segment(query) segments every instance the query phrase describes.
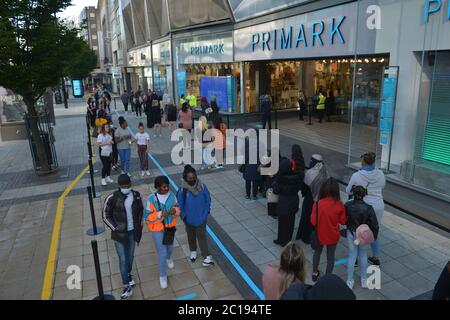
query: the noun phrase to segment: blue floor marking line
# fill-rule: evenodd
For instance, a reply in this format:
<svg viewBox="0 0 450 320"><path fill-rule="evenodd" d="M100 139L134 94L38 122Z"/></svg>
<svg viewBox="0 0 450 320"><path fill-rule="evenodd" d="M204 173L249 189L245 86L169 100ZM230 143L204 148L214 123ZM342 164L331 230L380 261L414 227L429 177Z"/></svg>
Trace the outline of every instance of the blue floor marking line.
<svg viewBox="0 0 450 320"><path fill-rule="evenodd" d="M345 265L347 263L348 259L349 258L344 258L336 261L335 262L334 266Z"/></svg>
<svg viewBox="0 0 450 320"><path fill-rule="evenodd" d="M244 280L245 280L247 284L253 291L258 297L261 300L265 300L265 297L263 293L251 279L234 258L231 254L217 237L211 229L207 225L207 231L220 249L234 267L239 273ZM174 189L178 191L179 188L175 182L170 178L168 174L165 170L155 158L149 153L148 154L149 157L158 168L162 174L166 176ZM133 134L135 133L129 128L127 129ZM120 114L116 111L115 111L118 116Z"/></svg>
<svg viewBox="0 0 450 320"><path fill-rule="evenodd" d="M181 297L179 297L173 300L187 300L192 299L198 296L197 295L196 293L192 293Z"/></svg>

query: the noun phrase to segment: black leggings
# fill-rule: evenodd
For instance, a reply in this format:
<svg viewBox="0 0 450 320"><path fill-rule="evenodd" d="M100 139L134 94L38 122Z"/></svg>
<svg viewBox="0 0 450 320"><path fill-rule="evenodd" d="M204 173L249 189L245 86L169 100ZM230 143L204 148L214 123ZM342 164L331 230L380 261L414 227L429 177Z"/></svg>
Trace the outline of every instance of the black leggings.
<svg viewBox="0 0 450 320"><path fill-rule="evenodd" d="M142 116L142 105L140 104L136 104L135 106L136 116Z"/></svg>
<svg viewBox="0 0 450 320"><path fill-rule="evenodd" d="M111 157L109 156L101 156L101 161L103 166L102 169L102 179L106 178L106 177L110 176L111 172Z"/></svg>
<svg viewBox="0 0 450 320"><path fill-rule="evenodd" d="M333 245L327 245L327 263L326 274L331 274L333 271L335 260L335 252L337 245L337 244ZM320 246L319 249L318 249L314 251L313 260L313 272L316 273L318 272L318 267L320 263L320 257L322 253L323 247L324 246Z"/></svg>
<svg viewBox="0 0 450 320"><path fill-rule="evenodd" d="M246 194L249 198L250 197L252 185L253 185L253 191L252 196L255 197L257 196L258 189L260 184L259 181L255 180L245 180L246 188Z"/></svg>

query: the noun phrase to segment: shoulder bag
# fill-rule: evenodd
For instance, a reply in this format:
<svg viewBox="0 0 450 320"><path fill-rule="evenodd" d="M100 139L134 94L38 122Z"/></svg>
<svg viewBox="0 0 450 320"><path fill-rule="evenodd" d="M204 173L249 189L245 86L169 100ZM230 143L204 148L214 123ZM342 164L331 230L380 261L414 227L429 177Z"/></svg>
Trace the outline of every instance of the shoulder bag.
<svg viewBox="0 0 450 320"><path fill-rule="evenodd" d="M316 225L311 235L311 247L314 251L318 249L321 246L318 238L318 228L319 218L318 211L319 201L317 201L316 204Z"/></svg>
<svg viewBox="0 0 450 320"><path fill-rule="evenodd" d="M162 222L164 226L163 242L161 243L164 245L173 245L175 236L176 228L177 227L166 227L165 220L165 218L164 217ZM157 195L157 193L155 193L155 197L157 201L159 211L161 211L161 205Z"/></svg>

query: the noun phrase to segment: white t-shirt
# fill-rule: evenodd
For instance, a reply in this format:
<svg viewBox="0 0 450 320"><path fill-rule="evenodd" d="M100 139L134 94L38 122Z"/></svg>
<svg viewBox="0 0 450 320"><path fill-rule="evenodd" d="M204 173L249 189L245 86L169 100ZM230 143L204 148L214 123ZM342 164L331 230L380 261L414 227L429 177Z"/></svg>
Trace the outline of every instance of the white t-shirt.
<svg viewBox="0 0 450 320"><path fill-rule="evenodd" d="M148 133L144 132L145 133L139 133L139 132L135 134L135 140L137 140L137 144L140 145L146 145L148 140L149 141L150 141L150 137Z"/></svg>
<svg viewBox="0 0 450 320"><path fill-rule="evenodd" d="M112 139L111 135L107 134L106 135L102 134L99 134L97 138L97 143L101 144L105 144L111 142L112 140ZM112 145L108 144L109 145L102 146L101 149L101 156L109 156L112 152Z"/></svg>

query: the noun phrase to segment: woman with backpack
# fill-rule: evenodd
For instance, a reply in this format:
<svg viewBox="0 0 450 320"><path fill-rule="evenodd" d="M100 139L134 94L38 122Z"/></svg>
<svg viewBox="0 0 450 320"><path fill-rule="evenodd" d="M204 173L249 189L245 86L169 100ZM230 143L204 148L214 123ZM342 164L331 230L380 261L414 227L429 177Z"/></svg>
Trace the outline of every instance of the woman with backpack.
<svg viewBox="0 0 450 320"><path fill-rule="evenodd" d="M362 186L367 189L368 194L364 198L364 202L372 206L375 212L379 226L381 225L384 212L383 190L386 184L385 176L383 172L375 167L376 156L374 152L369 152L361 156L361 162L362 168L357 172L353 174L345 191L350 194L353 186L358 185ZM373 256L368 258L373 265L380 265L380 244L378 239L371 244Z"/></svg>
<svg viewBox="0 0 450 320"><path fill-rule="evenodd" d="M214 263L208 247L206 233L207 219L211 209L211 198L208 189L198 178L195 170L191 165L186 165L184 168L182 183L177 195L179 206L181 211L180 215L184 223L185 223L189 246L191 252L190 257L191 262L195 262L197 258L197 240L200 247L201 253L203 257L203 266L207 267L213 265Z"/></svg>
<svg viewBox="0 0 450 320"><path fill-rule="evenodd" d="M379 227L373 207L365 203L363 200L367 194L367 190L361 186L354 186L352 190L354 198L352 201L348 201L345 205L347 218L347 236L349 252L349 255L347 263L347 284L351 290L353 289L354 283L353 276L356 260L358 257L361 267L361 288L367 288L367 272L368 260L367 255L368 245L372 243L378 236Z"/></svg>
<svg viewBox="0 0 450 320"><path fill-rule="evenodd" d="M306 269L307 261L300 245L290 242L283 250L281 254L279 266L273 264L269 264L262 278L263 289L266 300L279 300L280 296L284 293L287 288L294 284L305 283L307 268Z"/></svg>
<svg viewBox="0 0 450 320"><path fill-rule="evenodd" d="M177 218L180 214L180 210L177 204L176 196L170 191L168 178L164 176L159 176L155 178L154 186L157 191L148 197L145 208L144 217L148 230L151 232L158 258L160 278L160 285L162 289L167 288L167 268L174 269L174 263L171 258L173 250L173 238L176 230Z"/></svg>
<svg viewBox="0 0 450 320"><path fill-rule="evenodd" d="M346 224L346 216L344 204L340 201L340 193L339 186L336 180L332 178L330 178L322 185L319 196L319 201L314 204L311 215L311 223L313 227L315 227L318 243L318 247L314 250L313 261L313 266L312 281L316 282L321 274L318 269L320 262L320 258L324 246L327 246L327 263L326 274L331 274L333 271L335 259L335 251L340 238L340 232L339 227Z"/></svg>

